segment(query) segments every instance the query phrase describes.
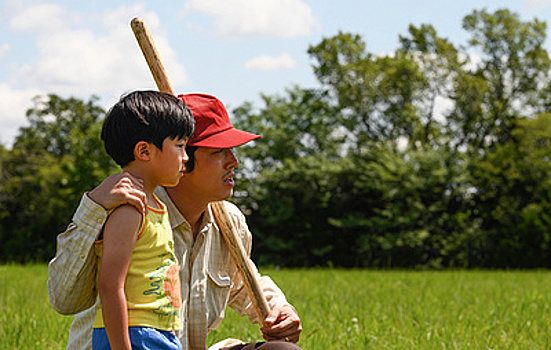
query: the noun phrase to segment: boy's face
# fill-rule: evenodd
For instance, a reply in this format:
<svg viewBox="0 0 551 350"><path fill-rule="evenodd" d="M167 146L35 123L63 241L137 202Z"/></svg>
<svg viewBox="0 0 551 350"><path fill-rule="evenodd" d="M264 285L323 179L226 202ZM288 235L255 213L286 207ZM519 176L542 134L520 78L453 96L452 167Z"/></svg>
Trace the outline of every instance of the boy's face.
<svg viewBox="0 0 551 350"><path fill-rule="evenodd" d="M182 189L187 192L192 191L198 200L207 202L223 200L230 198L233 192L234 182L234 170L239 164L239 163L232 149L228 148L224 148L220 149L200 147L195 151L195 166L192 172L184 174L181 180Z"/></svg>
<svg viewBox="0 0 551 350"><path fill-rule="evenodd" d="M152 158L154 169L155 169L154 174L155 180L159 185L166 186L173 186L177 185L185 170L185 163L189 159L185 151L186 139L176 139L166 138L163 143L163 149L161 150L154 146L151 148L154 155Z"/></svg>

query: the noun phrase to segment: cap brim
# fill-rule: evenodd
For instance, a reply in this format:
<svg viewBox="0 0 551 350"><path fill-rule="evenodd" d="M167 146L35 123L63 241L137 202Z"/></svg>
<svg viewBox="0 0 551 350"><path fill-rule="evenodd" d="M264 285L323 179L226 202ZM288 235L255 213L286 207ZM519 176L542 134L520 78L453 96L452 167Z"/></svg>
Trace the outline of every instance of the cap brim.
<svg viewBox="0 0 551 350"><path fill-rule="evenodd" d="M261 138L261 136L240 130L232 128L213 135L211 135L204 139L190 142L187 145L194 146L212 148L231 148L239 146L247 143L253 140Z"/></svg>

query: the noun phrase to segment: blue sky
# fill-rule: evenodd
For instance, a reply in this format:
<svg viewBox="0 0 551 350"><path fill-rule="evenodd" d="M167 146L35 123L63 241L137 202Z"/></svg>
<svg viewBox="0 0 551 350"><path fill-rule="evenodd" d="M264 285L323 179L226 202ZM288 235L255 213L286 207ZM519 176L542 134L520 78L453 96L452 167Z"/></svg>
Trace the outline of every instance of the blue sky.
<svg viewBox="0 0 551 350"><path fill-rule="evenodd" d="M318 86L306 51L308 47L342 31L361 35L371 53L384 54L397 49L399 35L406 34L409 24L432 24L441 37L446 37L456 45L465 43L468 35L460 28L463 17L476 9L496 10L504 7L521 15L521 20L531 20L535 17L551 23L551 0L377 0L185 0L177 1L37 0L2 0L0 6L0 143L10 146L20 126L26 125L25 111L32 106L32 97L42 94L54 93L65 97L74 96L85 99L94 94L100 97L99 103L107 109L125 92L140 89L156 89L155 85L128 24L135 15L144 18L153 36L175 88L180 93L200 92L209 93L220 98L230 110L248 100L260 108L260 94L283 94L286 88L296 85L306 88ZM549 40L545 47L551 51Z"/></svg>

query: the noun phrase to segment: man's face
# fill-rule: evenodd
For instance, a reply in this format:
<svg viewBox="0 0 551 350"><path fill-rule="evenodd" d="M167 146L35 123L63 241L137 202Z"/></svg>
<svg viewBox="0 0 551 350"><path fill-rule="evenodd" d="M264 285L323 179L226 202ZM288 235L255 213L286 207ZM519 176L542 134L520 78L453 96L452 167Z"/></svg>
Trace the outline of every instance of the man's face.
<svg viewBox="0 0 551 350"><path fill-rule="evenodd" d="M191 173L187 173L182 177L181 182L186 191L190 191L194 193L197 200L211 202L230 198L233 192L234 182L234 170L239 164L239 163L232 149L225 148L221 149L199 147L195 152L195 166Z"/></svg>

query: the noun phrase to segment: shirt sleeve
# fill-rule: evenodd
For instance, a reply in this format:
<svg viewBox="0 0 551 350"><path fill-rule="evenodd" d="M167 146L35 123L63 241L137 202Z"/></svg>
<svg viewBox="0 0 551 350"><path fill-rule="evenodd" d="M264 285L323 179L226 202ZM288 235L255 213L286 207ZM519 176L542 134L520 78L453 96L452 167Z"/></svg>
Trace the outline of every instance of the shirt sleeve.
<svg viewBox="0 0 551 350"><path fill-rule="evenodd" d="M58 235L56 255L50 262L48 266L49 278L47 282L50 304L58 313L66 315L75 314L89 308L95 303L97 295L96 280L97 258L93 251L94 242L99 235L106 220L108 212L101 206L93 201L85 194L81 200L80 204L75 213L72 221L64 232Z"/></svg>
<svg viewBox="0 0 551 350"><path fill-rule="evenodd" d="M228 305L235 310L238 314L247 316L251 322L259 323L257 316L252 303L244 287L244 283L239 273L236 273L230 294ZM283 293L270 277L260 275L255 264L251 261L250 265L254 267L254 272L269 306L272 309L277 306L283 306L287 305L293 307L287 301ZM233 208L227 205L242 241L247 254L250 258L252 247L252 235L248 228L244 215L236 207L232 205Z"/></svg>

